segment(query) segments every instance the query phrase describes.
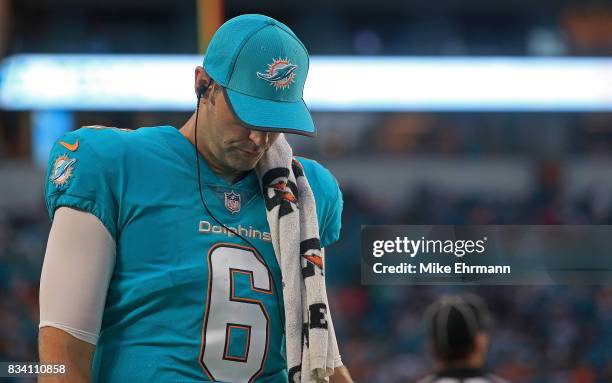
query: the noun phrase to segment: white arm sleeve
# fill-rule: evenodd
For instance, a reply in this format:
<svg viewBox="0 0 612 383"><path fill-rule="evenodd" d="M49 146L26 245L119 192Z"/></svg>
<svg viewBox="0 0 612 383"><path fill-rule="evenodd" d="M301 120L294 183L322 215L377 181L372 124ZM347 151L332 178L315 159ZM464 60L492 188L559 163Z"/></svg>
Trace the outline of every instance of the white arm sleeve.
<svg viewBox="0 0 612 383"><path fill-rule="evenodd" d="M41 275L39 300L40 310L40 319L39 328L47 326L55 327L65 331L79 339L95 345L99 335L107 291L115 262L115 241L102 223L92 214L66 207L60 207L55 213L48 241Z"/></svg>

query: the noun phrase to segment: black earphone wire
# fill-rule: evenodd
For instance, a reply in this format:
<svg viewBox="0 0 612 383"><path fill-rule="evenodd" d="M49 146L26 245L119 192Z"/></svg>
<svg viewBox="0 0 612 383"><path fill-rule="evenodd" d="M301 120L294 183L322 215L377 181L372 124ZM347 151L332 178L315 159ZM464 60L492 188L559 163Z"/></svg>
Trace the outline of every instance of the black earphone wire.
<svg viewBox="0 0 612 383"><path fill-rule="evenodd" d="M274 286L277 290L276 296L282 325L283 334L285 334L285 325L283 312L282 314L280 309L285 306L280 304L280 292L283 290L278 290L279 287L276 283L276 281L272 274L271 270L262 254L259 251L250 241L240 234L227 226L215 217L207 206L203 196L200 169L200 160L198 150L197 130L200 102L201 97L202 97L214 81L211 80L207 85L198 87L197 96L196 116L194 133L196 166L197 170L198 186L200 199L205 210L211 216L213 220L228 231L240 238L250 246L256 253L259 259L261 259L270 273L270 278Z"/></svg>

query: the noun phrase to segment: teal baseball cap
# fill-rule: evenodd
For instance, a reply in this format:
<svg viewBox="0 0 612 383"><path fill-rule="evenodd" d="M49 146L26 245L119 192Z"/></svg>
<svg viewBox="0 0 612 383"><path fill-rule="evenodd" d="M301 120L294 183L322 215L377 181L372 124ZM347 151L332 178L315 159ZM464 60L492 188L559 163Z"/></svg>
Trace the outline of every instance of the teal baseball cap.
<svg viewBox="0 0 612 383"><path fill-rule="evenodd" d="M274 19L263 15L253 14L245 14L228 20L216 31L209 45L204 58L203 66L210 77L223 88L229 105L238 119L251 129L264 131L294 133L309 136L315 136L315 127L309 111L303 99L303 90L309 66L309 57L306 48L289 27Z"/></svg>

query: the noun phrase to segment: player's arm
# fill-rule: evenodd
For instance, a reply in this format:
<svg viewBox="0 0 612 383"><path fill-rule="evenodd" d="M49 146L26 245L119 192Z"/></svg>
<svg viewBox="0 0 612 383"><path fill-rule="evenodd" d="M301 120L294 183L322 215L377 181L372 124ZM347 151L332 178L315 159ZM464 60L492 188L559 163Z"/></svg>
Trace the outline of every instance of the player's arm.
<svg viewBox="0 0 612 383"><path fill-rule="evenodd" d="M66 207L60 207L56 212L49 236L41 277L40 294L39 354L41 363L66 364L67 374L40 379L39 382L90 382L92 378L92 360L101 325L102 317L106 295L115 260L115 242L105 226L92 214Z"/></svg>
<svg viewBox="0 0 612 383"><path fill-rule="evenodd" d="M334 369L334 373L330 378L330 383L353 383L353 381L346 366L342 365L342 366L337 367Z"/></svg>
<svg viewBox="0 0 612 383"><path fill-rule="evenodd" d="M66 373L47 377L40 377L38 381L41 383L78 382L91 382L92 378L91 368L95 346L87 342L79 340L65 331L54 327L47 326L41 328L39 332L39 352L41 364L61 364L66 366Z"/></svg>

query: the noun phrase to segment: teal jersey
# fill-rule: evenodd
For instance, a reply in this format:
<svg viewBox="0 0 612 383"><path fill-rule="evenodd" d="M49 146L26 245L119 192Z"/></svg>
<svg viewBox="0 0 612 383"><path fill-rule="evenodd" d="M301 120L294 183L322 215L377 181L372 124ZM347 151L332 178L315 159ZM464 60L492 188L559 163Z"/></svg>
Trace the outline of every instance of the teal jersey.
<svg viewBox="0 0 612 383"><path fill-rule="evenodd" d="M200 158L203 195L209 209L217 219L246 237L256 249L218 224L203 208L198 189L194 147L175 127L163 126L127 131L110 128L83 128L67 134L55 143L51 153L46 186L46 203L51 219L59 206L67 206L95 214L116 241L116 261L107 294L101 331L94 358L93 373L95 382L137 382L168 381L177 382L218 381L287 382L281 273L272 247L264 201L256 174L253 170L235 184L229 184L211 171L204 159ZM299 158L314 193L322 247L331 244L339 238L342 197L336 181L329 171L315 161Z"/></svg>

